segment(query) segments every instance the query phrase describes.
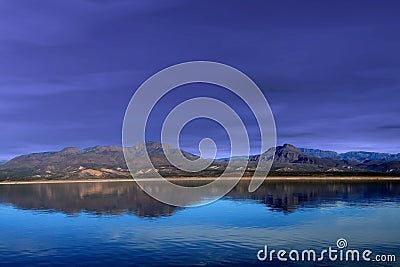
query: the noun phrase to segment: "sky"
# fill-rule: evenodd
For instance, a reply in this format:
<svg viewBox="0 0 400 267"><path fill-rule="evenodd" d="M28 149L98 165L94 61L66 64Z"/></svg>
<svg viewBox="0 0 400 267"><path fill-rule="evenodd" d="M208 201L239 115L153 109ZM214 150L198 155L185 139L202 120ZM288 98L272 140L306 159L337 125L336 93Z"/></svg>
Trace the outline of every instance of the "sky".
<svg viewBox="0 0 400 267"><path fill-rule="evenodd" d="M358 1L352 0L330 1L184 1L52 0L28 1L0 0L0 159L8 159L21 154L44 151L56 151L68 146L82 148L100 145L121 145L121 130L125 110L134 92L144 81L157 72L174 64L196 60L216 61L235 67L248 75L261 89L268 101L274 114L277 132L278 144L289 143L297 146L339 151L364 150L396 153L400 151L400 104L400 30L399 1ZM257 147L257 126L246 107L222 88L204 85L190 85L179 88L160 103L159 114L165 113L182 99L208 94L222 99L236 108L242 116L250 133L253 147ZM182 133L182 148L196 153L201 136L215 137L220 157L227 151L226 135L220 125L206 120L189 123ZM157 125L153 127L149 139L156 139Z"/></svg>

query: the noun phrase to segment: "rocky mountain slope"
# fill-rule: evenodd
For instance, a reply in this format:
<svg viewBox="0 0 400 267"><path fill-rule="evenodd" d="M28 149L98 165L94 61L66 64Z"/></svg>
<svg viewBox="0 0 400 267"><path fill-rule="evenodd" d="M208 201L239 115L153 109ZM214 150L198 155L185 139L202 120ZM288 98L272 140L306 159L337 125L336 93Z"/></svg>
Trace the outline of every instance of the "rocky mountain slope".
<svg viewBox="0 0 400 267"><path fill-rule="evenodd" d="M274 162L272 167L272 171L285 172L338 172L359 171L363 171L363 168L358 166L357 167L358 163L353 161L341 160L336 159L320 158L313 156L304 153L294 146L289 144L284 144L286 145L276 147L274 157ZM271 149L263 154L250 157L250 161L256 161L261 158L266 159L271 159L273 154Z"/></svg>
<svg viewBox="0 0 400 267"><path fill-rule="evenodd" d="M0 177L7 178L29 177L32 178L52 178L73 176L78 178L91 176L96 177L107 177L106 172L111 175L122 174L123 169L127 168L123 157L122 148L113 146L100 146L82 150L70 147L57 152L34 153L17 157L0 166Z"/></svg>
<svg viewBox="0 0 400 267"><path fill-rule="evenodd" d="M0 179L61 179L100 178L118 178L131 177L125 161L122 147L112 146L98 146L81 150L77 148L69 147L57 152L34 153L17 157L0 166ZM145 144L143 143L129 149L131 153L130 166L137 176L141 176L150 177L154 176L155 172L159 172L163 175L168 176L192 176L193 174L178 170L170 164L165 155L162 145L156 142L150 142ZM194 160L200 157L171 147L165 146L170 157L175 158L181 153L189 160ZM145 154L146 148L155 169L146 164ZM215 163L213 168L209 170L215 173L215 166L219 165ZM203 175L215 175L209 173L205 170Z"/></svg>

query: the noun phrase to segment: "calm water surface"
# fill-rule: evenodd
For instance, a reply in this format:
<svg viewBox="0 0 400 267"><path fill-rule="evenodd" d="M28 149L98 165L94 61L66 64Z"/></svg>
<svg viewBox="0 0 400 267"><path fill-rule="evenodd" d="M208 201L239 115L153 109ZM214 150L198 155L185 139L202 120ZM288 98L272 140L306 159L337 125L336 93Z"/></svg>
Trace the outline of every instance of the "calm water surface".
<svg viewBox="0 0 400 267"><path fill-rule="evenodd" d="M292 182L267 182L253 194L247 192L247 183L241 183L226 197L209 205L193 208L178 208L162 204L147 196L132 182L121 182L93 183L11 185L0 185L0 265L34 265L103 266L116 265L137 266L142 265L165 266L217 266L301 266L305 263L281 263L276 259L272 262L259 262L256 253L266 245L273 249L310 249L321 250L331 246L336 248L336 239L343 238L347 239L349 249L370 249L376 254L395 254L398 262L385 264L371 263L322 262L308 264L313 266L400 266L400 182L320 182L316 183Z"/></svg>

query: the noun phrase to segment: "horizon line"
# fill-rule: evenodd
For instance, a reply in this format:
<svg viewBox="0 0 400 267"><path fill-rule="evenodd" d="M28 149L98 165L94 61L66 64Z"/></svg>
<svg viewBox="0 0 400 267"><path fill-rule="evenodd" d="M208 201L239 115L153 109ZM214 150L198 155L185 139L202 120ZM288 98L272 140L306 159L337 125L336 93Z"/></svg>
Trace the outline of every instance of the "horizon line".
<svg viewBox="0 0 400 267"><path fill-rule="evenodd" d="M82 151L88 149L98 147L118 147L123 148L123 146L121 145L97 145L93 146L90 146L82 148L72 146L68 146L61 148L63 149L56 150L52 150L33 152L26 153L14 155L9 157L0 158L0 161L8 161L12 159L20 156L32 154L47 153L56 153L68 148L76 148ZM318 150L326 152L334 152L338 154L343 154L353 152L362 152L373 153L384 154L395 155L400 154L400 152L391 153L389 152L380 152L368 150L349 150L344 152L340 152L333 150L317 148L313 148L306 146L298 146L288 143L284 143L280 145L276 145L276 147L287 145L290 145L298 149L309 149ZM266 152L265 150L264 152L246 155L237 155L222 157L215 158L216 160L221 159L225 159L235 157L245 157L258 155L263 153ZM155 141L148 141L142 143L160 143L161 145L161 142ZM201 156L194 153L190 152L181 148L178 148L186 152L193 154L197 156ZM269 148L270 149L273 147Z"/></svg>

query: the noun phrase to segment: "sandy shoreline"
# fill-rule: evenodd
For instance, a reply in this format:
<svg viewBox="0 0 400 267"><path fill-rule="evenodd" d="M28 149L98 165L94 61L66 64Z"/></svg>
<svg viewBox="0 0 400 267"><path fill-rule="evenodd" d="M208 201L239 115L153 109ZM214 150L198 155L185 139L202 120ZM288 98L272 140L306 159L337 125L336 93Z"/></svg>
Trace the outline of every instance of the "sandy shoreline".
<svg viewBox="0 0 400 267"><path fill-rule="evenodd" d="M357 176L337 177L333 176L327 177L296 176L280 176L278 177L269 177L264 180L269 181L300 181L309 182L316 181L320 182L327 181L355 181L359 182L366 181L400 181L400 175L399 177L365 176ZM135 182L132 178L130 179L83 179L77 180L45 180L23 181L4 181L0 182L0 185L27 184L51 184L74 183L91 183L95 182L99 183L114 182ZM180 177L178 178L169 178L166 180L175 181L212 181L217 178L211 177ZM147 182L151 182L158 181L158 178L144 178L140 181ZM263 179L261 178L244 177L240 179L243 181L249 181L252 179ZM231 177L233 178L224 178L224 180L233 180L238 178Z"/></svg>

